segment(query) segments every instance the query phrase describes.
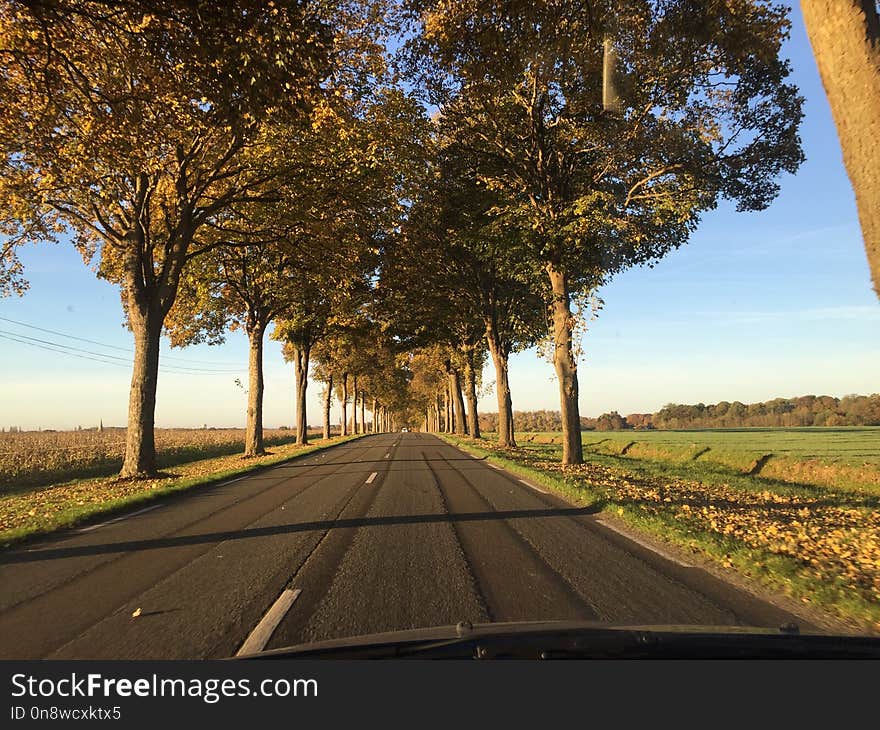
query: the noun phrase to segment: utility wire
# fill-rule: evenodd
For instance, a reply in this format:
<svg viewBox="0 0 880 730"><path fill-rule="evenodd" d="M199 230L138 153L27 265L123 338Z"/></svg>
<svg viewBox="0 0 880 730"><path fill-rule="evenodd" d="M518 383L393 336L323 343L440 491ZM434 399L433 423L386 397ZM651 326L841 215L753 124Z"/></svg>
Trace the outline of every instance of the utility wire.
<svg viewBox="0 0 880 730"><path fill-rule="evenodd" d="M132 364L132 360L113 355L76 348L58 343L0 330L0 338L35 347L57 353L63 354L82 359L130 368ZM191 368L175 365L160 365L160 369L171 373L197 375L202 374L216 374L239 373L242 370L214 370Z"/></svg>
<svg viewBox="0 0 880 730"><path fill-rule="evenodd" d="M76 336L66 333L40 327L27 323L0 316L0 320L42 332L43 332L111 349L118 350L131 354L131 349L119 346L112 345ZM215 365L220 364L233 364L231 363L220 363L216 361L196 360L185 358L179 358L175 356L165 356L164 359L171 360L182 363L203 364Z"/></svg>

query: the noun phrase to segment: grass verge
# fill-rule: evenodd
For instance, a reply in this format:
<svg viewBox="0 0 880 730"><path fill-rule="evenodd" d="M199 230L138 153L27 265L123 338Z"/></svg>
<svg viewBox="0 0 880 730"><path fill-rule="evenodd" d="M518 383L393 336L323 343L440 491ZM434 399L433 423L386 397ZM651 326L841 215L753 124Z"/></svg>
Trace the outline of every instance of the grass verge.
<svg viewBox="0 0 880 730"><path fill-rule="evenodd" d="M563 469L559 462L562 448L553 444L528 444L516 449L501 449L492 443L442 435L448 442L543 485L577 505L593 505L640 531L674 544L708 561L722 571L732 571L770 590L782 594L810 609L817 609L856 632L880 633L880 515L877 496L733 474L721 470L703 469L695 480L694 466L640 461L631 457L586 454L587 464Z"/></svg>
<svg viewBox="0 0 880 730"><path fill-rule="evenodd" d="M203 459L176 466L173 472L167 472L153 480L125 480L114 478L75 480L42 488L0 496L0 547L6 547L34 537L81 524L97 517L106 517L137 505L145 505L161 498L257 471L362 437L358 435L319 441L304 447L293 444L276 445L266 456L245 459L239 455Z"/></svg>

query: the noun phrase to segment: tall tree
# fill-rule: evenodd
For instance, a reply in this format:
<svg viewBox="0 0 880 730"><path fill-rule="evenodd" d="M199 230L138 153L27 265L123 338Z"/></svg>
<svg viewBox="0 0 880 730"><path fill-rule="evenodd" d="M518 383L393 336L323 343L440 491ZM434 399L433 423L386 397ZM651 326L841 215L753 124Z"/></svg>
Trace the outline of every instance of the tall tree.
<svg viewBox="0 0 880 730"><path fill-rule="evenodd" d="M536 344L546 330L546 311L540 283L535 281L522 234L492 213L500 201L497 195L479 182L471 160L456 143L438 144L433 175L410 210L409 218L383 267L381 293L397 327L412 347L433 343L444 343L460 355L461 369L467 373L464 363L470 352L482 364L483 341L493 360L499 415L498 441L501 446L515 446L511 392L508 377L508 362L510 354ZM422 286L416 290L409 285L417 270ZM467 390L474 391L477 373Z"/></svg>
<svg viewBox="0 0 880 730"><path fill-rule="evenodd" d="M862 232L875 292L880 297L880 159L880 146L876 143L880 136L880 14L876 0L800 0L806 27L838 132L846 168L855 193Z"/></svg>
<svg viewBox="0 0 880 730"><path fill-rule="evenodd" d="M6 0L0 13L3 73L0 77L0 150L0 207L4 212L4 230L16 243L54 238L69 231L86 261L97 260L98 275L118 283L135 345L125 458L121 475L134 477L155 473L154 416L161 330L188 262L205 250L204 229L232 206L266 195L268 175L259 151L267 122L305 118L311 98L320 92L332 68L331 4L280 0L269 5L255 0L221 5L199 1L147 6L81 1L35 3ZM3 262L7 270L15 268L14 251L5 243Z"/></svg>
<svg viewBox="0 0 880 730"><path fill-rule="evenodd" d="M199 258L188 267L182 278L178 297L165 322L165 328L173 346L182 346L205 341L215 344L224 342L226 328L245 330L249 343L248 382L245 445L244 456L257 456L264 453L263 434L263 359L264 337L269 324L289 307L289 301L297 290L295 278L299 268L296 249L285 240L260 244L219 246Z"/></svg>
<svg viewBox="0 0 880 730"><path fill-rule="evenodd" d="M786 7L761 0L668 1L628 0L587 3L559 0L527 4L493 1L416 2L418 28L410 45L418 82L440 108L443 128L478 165L480 179L503 199L497 213L528 238L536 276L545 277L563 422L563 463L582 462L572 297L588 294L615 273L630 266L653 261L685 242L704 211L712 209L722 197L735 200L740 211L764 209L778 193L777 174L794 171L803 159L797 131L802 114L798 90L786 81L790 67L778 56L789 27ZM609 105L602 92L604 55L612 46L619 70L616 103Z"/></svg>

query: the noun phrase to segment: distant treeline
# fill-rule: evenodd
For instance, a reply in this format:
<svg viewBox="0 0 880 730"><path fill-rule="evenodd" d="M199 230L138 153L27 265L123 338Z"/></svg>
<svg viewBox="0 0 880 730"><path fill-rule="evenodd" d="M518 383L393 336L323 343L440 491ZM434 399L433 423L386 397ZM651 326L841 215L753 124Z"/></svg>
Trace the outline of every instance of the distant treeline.
<svg viewBox="0 0 880 730"><path fill-rule="evenodd" d="M880 393L867 396L851 395L842 398L808 395L795 398L777 398L769 401L747 404L737 401L690 405L668 404L654 414L631 414L624 416L615 411L603 414L597 418L581 418L581 430L662 429L764 427L841 426L880 426ZM514 411L514 426L516 431L560 431L562 427L559 411ZM480 413L481 430L492 431L497 428L497 413Z"/></svg>

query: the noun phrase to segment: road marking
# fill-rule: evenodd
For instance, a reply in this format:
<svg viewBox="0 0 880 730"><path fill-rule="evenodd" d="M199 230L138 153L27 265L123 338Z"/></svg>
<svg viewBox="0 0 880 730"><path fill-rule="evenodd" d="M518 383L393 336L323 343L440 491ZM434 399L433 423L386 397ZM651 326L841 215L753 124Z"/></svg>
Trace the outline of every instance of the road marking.
<svg viewBox="0 0 880 730"><path fill-rule="evenodd" d="M272 634L300 594L302 589L285 589L257 625L248 636L237 652L236 657L262 651L270 639Z"/></svg>
<svg viewBox="0 0 880 730"><path fill-rule="evenodd" d="M378 475L377 471L370 474L365 483L366 484L371 484L377 476Z"/></svg>
<svg viewBox="0 0 880 730"><path fill-rule="evenodd" d="M140 515L164 506L160 504L145 508L141 510L131 513L94 525L78 529L74 532L80 533L84 533L92 531L101 527L105 526Z"/></svg>
<svg viewBox="0 0 880 730"><path fill-rule="evenodd" d="M684 562L672 555L632 535L618 528L609 522L598 518L594 518L597 523L621 535L669 561L686 568L694 568L694 565Z"/></svg>
<svg viewBox="0 0 880 730"><path fill-rule="evenodd" d="M497 470L503 470L502 467L490 463L489 466Z"/></svg>
<svg viewBox="0 0 880 730"><path fill-rule="evenodd" d="M237 482L247 478L251 474L249 474L224 482L223 482L217 485L218 486L223 486Z"/></svg>
<svg viewBox="0 0 880 730"><path fill-rule="evenodd" d="M523 479L518 479L518 481L534 490L539 492L543 494L547 494L548 492L527 481Z"/></svg>

